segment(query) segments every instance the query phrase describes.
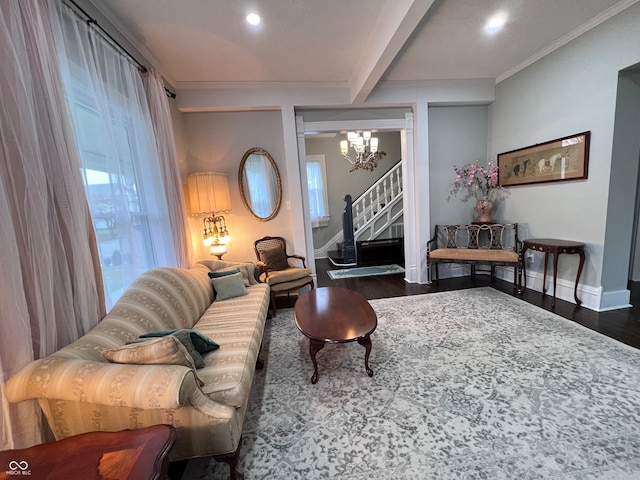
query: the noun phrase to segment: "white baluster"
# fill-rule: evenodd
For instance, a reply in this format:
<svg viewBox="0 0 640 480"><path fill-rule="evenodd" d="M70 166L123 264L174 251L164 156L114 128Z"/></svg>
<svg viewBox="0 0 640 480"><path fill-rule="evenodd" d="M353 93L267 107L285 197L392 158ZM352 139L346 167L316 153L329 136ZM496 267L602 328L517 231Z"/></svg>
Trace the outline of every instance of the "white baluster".
<svg viewBox="0 0 640 480"><path fill-rule="evenodd" d="M389 181L389 177L386 177L383 183L383 187L384 201L386 206L390 201L391 200L388 194L387 184Z"/></svg>
<svg viewBox="0 0 640 480"><path fill-rule="evenodd" d="M392 170L389 175L389 190L390 188L389 197L391 201L395 198L395 193L394 176L395 170Z"/></svg>
<svg viewBox="0 0 640 480"><path fill-rule="evenodd" d="M390 171L386 175L380 179L358 198L353 204L354 218L354 228L359 230L360 233L359 238L365 238L362 234L362 228L366 227L384 207L402 195L402 174L401 165L400 163ZM371 236L375 233L371 227Z"/></svg>

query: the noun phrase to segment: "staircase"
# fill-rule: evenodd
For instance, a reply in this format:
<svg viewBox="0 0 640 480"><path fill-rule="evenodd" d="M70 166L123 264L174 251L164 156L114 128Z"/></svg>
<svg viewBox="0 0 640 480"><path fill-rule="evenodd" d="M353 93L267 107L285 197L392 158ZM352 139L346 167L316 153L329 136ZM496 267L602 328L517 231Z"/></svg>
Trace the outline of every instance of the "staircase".
<svg viewBox="0 0 640 480"><path fill-rule="evenodd" d="M402 224L397 222L403 216L402 201L402 175L401 162L397 162L389 171L353 202L352 206L354 235L355 241L373 240L390 228L393 236L402 236ZM328 252L328 257L334 265L343 266L352 266L356 264L343 262L340 243L344 237L341 230L327 243L331 245L337 245L338 249Z"/></svg>

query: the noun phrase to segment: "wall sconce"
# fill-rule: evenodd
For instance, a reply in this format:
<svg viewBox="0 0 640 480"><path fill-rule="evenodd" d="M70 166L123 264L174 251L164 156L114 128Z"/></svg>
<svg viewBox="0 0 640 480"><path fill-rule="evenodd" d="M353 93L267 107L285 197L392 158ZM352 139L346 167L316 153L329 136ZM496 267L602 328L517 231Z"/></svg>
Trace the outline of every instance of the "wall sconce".
<svg viewBox="0 0 640 480"><path fill-rule="evenodd" d="M188 179L189 198L191 214L195 216L204 214L209 215L203 219L203 244L210 248L211 254L216 256L220 261L227 250L227 244L231 241L224 216L217 214L231 212L230 197L227 176L226 172L204 172L189 174Z"/></svg>

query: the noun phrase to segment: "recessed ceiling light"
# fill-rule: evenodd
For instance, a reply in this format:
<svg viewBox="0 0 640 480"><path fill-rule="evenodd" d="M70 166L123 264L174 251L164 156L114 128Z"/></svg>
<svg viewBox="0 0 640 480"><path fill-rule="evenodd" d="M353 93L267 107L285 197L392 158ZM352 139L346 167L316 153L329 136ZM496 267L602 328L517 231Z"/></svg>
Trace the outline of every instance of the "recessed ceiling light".
<svg viewBox="0 0 640 480"><path fill-rule="evenodd" d="M254 13L251 13L247 15L246 20L249 24L253 25L257 25L260 24L261 20L260 16L258 14Z"/></svg>
<svg viewBox="0 0 640 480"><path fill-rule="evenodd" d="M502 29L506 22L506 15L501 13L493 16L486 22L484 29L487 34L494 34Z"/></svg>

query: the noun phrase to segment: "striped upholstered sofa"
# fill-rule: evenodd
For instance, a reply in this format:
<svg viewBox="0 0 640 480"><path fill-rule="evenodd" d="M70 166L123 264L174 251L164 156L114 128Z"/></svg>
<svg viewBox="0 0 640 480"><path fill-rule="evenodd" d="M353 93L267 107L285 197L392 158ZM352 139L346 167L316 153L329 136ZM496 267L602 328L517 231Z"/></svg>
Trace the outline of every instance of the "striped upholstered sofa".
<svg viewBox="0 0 640 480"><path fill-rule="evenodd" d="M7 386L7 397L15 402L33 398L37 399L56 438L60 439L90 431L115 431L140 428L157 424L170 424L176 428L177 438L168 458L175 460L211 455L231 465L231 478L235 477L242 428L269 304L269 286L256 282L252 264L240 264L248 294L214 302L214 290L208 273L235 266L229 262L211 260L190 269L164 267L150 270L135 280L100 323L77 341L44 358L27 365L10 379ZM202 355L204 367L198 369L172 364L125 364L109 362L102 353L139 340L140 335L150 332L192 329L205 335L219 345L218 349Z"/></svg>

